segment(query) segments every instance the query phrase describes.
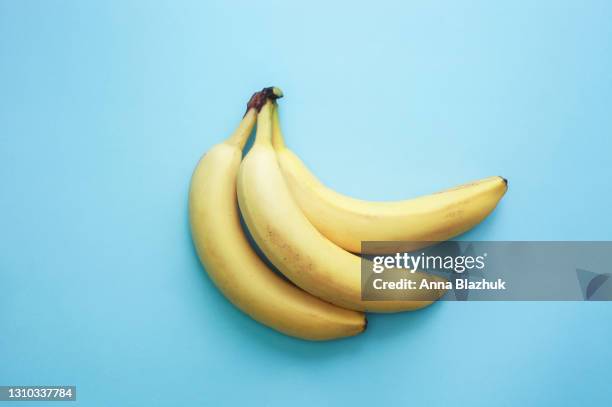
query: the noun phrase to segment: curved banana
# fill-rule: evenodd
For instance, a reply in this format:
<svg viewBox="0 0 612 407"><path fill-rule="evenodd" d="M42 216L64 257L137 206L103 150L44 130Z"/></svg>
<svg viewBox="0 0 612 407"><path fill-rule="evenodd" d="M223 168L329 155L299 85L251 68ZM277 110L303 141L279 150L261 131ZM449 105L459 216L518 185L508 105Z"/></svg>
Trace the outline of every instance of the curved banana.
<svg viewBox="0 0 612 407"><path fill-rule="evenodd" d="M284 179L271 142L273 103L268 101L258 115L256 140L253 146L241 164L238 179L238 197L240 209L251 234L258 245L272 263L286 276L298 286L316 296L337 305L350 309L377 312L393 312L416 309L428 305L441 296L444 291L434 290L410 290L411 301L400 300L380 301L362 301L361 296L361 258L342 249L323 236L308 220L292 197ZM412 278L418 283L423 279L437 282L445 280L429 275L414 273Z"/></svg>
<svg viewBox="0 0 612 407"><path fill-rule="evenodd" d="M436 242L448 240L474 227L491 213L507 190L507 180L501 177L492 177L483 179L433 194L403 201L387 202L375 202L356 199L338 193L322 184L308 169L298 156L285 146L279 123L278 109L274 110L273 143L281 169L292 194L307 217L323 235L333 242L351 252L373 254L387 253L416 250ZM362 241L378 241L374 249L362 250Z"/></svg>
<svg viewBox="0 0 612 407"><path fill-rule="evenodd" d="M367 323L364 314L343 309L322 301L296 287L271 271L253 251L242 230L236 200L236 178L242 155L242 149L255 123L258 107L251 103L245 116L234 134L224 142L213 147L200 161L193 174L189 197L189 211L192 234L197 252L207 272L216 285L233 304L259 322L288 335L309 340L325 340L355 335L364 331Z"/></svg>

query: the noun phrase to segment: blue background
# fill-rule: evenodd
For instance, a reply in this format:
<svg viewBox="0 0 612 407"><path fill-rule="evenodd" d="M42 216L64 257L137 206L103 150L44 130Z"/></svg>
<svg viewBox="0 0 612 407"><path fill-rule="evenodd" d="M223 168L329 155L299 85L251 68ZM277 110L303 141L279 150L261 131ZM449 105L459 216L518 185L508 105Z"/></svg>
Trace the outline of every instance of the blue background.
<svg viewBox="0 0 612 407"><path fill-rule="evenodd" d="M287 96L280 103L287 142L324 181L341 192L367 199L399 199L427 193L476 178L499 174L509 178L509 192L493 215L464 238L478 240L612 240L612 23L611 1L446 1L306 2L301 5L260 0L239 2L28 1L0 0L0 384L76 384L81 406L244 405L285 406L391 405L474 406L611 405L612 307L610 303L439 303L421 312L371 317L368 332L356 338L328 343L308 343L282 336L250 320L225 301L202 271L189 238L186 198L191 172L201 154L233 131L252 92L270 84L280 86Z"/></svg>

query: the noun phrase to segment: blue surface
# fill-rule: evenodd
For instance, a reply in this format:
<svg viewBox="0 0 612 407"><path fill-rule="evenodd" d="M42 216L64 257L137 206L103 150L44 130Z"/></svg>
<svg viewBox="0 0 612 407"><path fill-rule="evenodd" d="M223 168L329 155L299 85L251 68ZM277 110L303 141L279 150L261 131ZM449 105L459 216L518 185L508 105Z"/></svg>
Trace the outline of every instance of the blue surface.
<svg viewBox="0 0 612 407"><path fill-rule="evenodd" d="M202 271L191 244L187 221L187 193L191 171L202 153L233 131L252 92L272 84L286 91L280 107L287 142L326 183L344 193L368 199L394 199L414 196L497 173L508 178L510 190L495 213L465 238L488 240L612 240L612 24L611 1L529 1L337 2L309 1L300 6L278 1L139 2L31 1L0 0L0 364L0 384L73 384L78 386L78 406L258 405L273 406L381 405L474 406L612 405L610 381L612 307L609 303L440 303L418 313L371 317L368 332L353 339L317 345L287 338L253 322L226 302Z"/></svg>

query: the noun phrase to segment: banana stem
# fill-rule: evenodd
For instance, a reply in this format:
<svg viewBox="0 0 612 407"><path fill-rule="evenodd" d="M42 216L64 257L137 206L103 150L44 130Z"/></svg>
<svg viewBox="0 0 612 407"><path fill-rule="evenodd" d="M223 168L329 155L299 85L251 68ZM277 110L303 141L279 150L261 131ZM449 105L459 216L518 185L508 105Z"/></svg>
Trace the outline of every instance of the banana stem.
<svg viewBox="0 0 612 407"><path fill-rule="evenodd" d="M273 117L272 144L275 149L279 150L285 147L284 139L282 133L280 125L279 112L278 105L274 102Z"/></svg>
<svg viewBox="0 0 612 407"><path fill-rule="evenodd" d="M275 100L284 96L282 92L278 87L268 87L254 93L247 104L247 110L241 122L235 132L224 142L228 144L237 146L241 149L243 149L251 133L255 123L263 112L264 108L268 109L265 114L268 117L264 120L270 128L270 130L265 130L271 134L266 139L270 142L272 129L272 118L270 110L275 110ZM258 135L260 125L258 123Z"/></svg>
<svg viewBox="0 0 612 407"><path fill-rule="evenodd" d="M255 145L270 145L272 140L272 117L274 109L273 101L268 99L260 111L257 117L257 130L256 134Z"/></svg>
<svg viewBox="0 0 612 407"><path fill-rule="evenodd" d="M251 134L257 118L257 109L253 107L248 109L245 115L235 131L225 142L225 143L239 147L242 151L250 135Z"/></svg>

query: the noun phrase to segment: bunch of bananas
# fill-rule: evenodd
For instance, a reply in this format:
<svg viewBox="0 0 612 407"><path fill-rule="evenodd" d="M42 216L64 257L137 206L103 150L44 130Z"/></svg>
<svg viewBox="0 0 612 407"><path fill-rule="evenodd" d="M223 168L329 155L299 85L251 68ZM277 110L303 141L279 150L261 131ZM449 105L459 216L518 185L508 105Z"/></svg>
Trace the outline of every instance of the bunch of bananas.
<svg viewBox="0 0 612 407"><path fill-rule="evenodd" d="M247 106L247 111L235 132L230 137L207 152L199 162L192 176L189 198L189 212L192 235L199 258L214 283L233 304L259 322L288 335L309 340L327 340L356 335L366 330L367 322L364 312L395 312L419 309L430 304L444 294L413 290L408 298L386 301L363 301L361 297L361 256L361 241L444 241L470 229L491 213L507 190L507 181L500 177L490 177L434 194L398 202L369 202L344 196L324 186L283 142L276 101L283 93L277 88L266 88L253 95ZM257 245L269 260L287 279L283 278L267 266L252 248L241 226L240 213ZM254 144L244 159L241 154L256 122L257 128ZM437 281L439 277L417 272L413 278ZM382 245L381 250L394 250Z"/></svg>

